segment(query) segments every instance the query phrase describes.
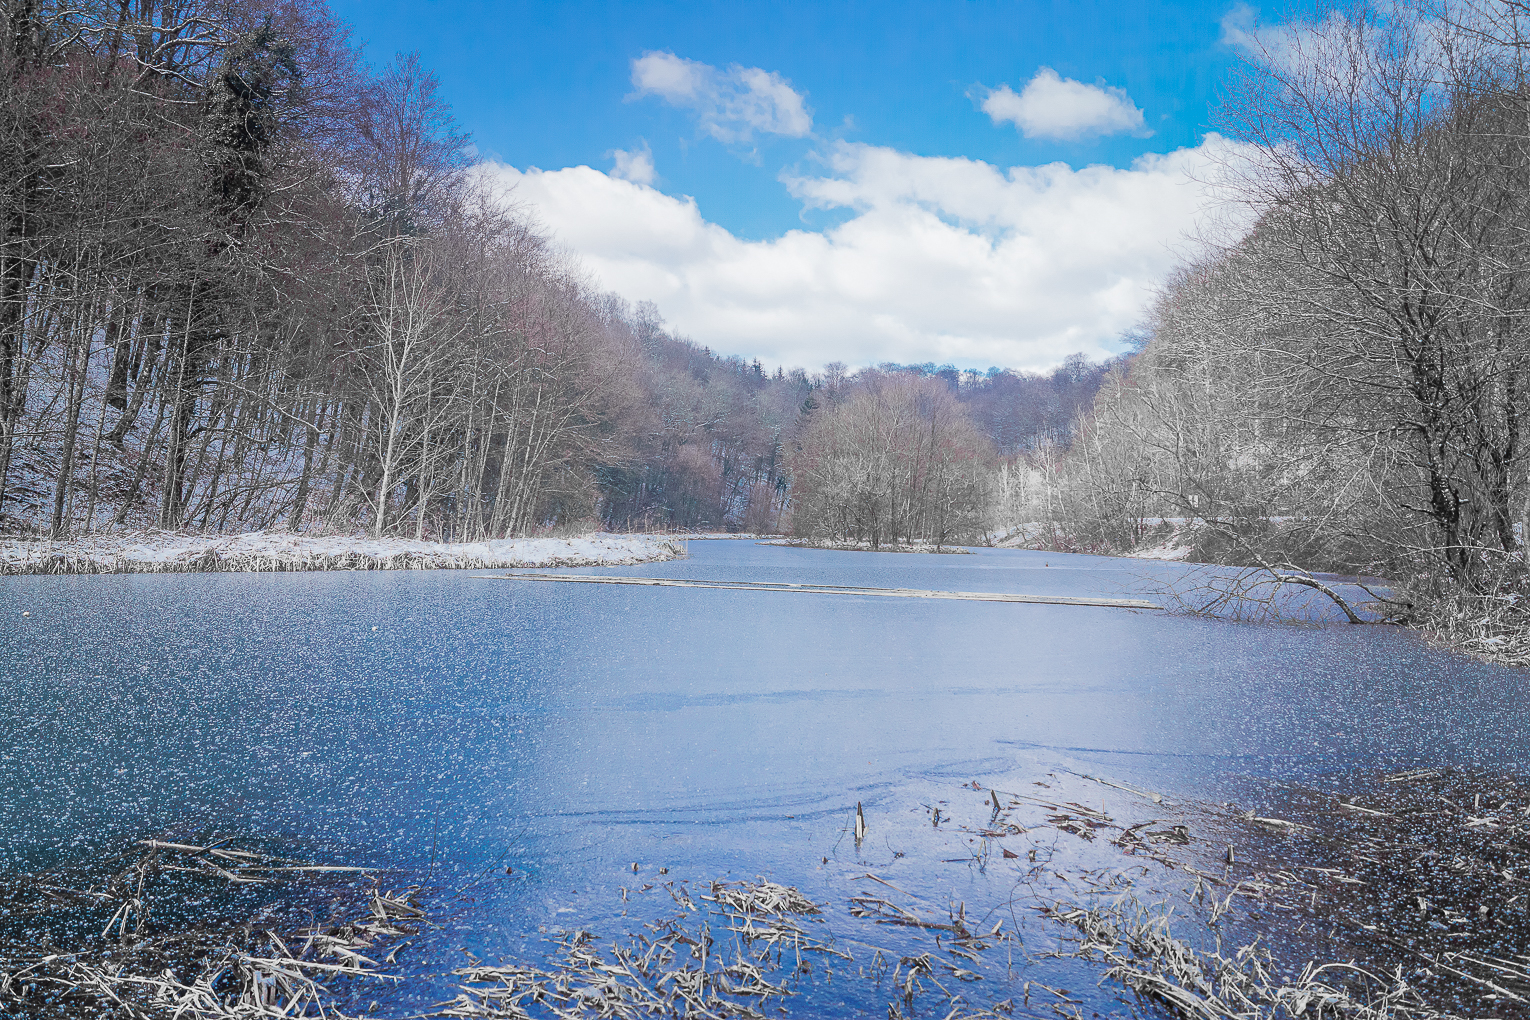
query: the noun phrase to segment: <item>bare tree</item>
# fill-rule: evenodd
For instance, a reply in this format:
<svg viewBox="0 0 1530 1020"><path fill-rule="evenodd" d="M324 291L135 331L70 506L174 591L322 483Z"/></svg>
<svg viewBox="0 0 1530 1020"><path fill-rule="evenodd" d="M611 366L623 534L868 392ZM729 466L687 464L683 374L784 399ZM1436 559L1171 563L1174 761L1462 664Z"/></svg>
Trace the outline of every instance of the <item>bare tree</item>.
<svg viewBox="0 0 1530 1020"><path fill-rule="evenodd" d="M796 485L793 532L802 537L869 543L873 548L924 541L940 546L957 536L975 535L988 508L986 465L992 452L943 380L873 372L860 381L855 393L821 412L802 437L792 465Z"/></svg>

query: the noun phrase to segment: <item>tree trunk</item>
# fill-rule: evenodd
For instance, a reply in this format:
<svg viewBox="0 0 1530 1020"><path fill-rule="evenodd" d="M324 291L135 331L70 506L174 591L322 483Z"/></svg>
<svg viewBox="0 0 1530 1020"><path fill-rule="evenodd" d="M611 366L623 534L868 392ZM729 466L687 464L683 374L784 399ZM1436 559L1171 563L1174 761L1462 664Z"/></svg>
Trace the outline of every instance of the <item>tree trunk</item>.
<svg viewBox="0 0 1530 1020"><path fill-rule="evenodd" d="M295 533L300 530L312 476L313 461L322 419L322 405L317 397L309 402L309 413L305 421L307 425L302 468L292 510L289 516L288 525L289 532Z"/></svg>
<svg viewBox="0 0 1530 1020"><path fill-rule="evenodd" d="M60 465L56 479L53 509L49 535L56 539L67 536L70 524L66 519L66 508L72 495L74 478L74 460L79 418L83 401L90 351L89 334L77 324L71 324L71 331L80 330L86 334L74 342L66 366L66 383L68 387L63 435L61 443Z"/></svg>

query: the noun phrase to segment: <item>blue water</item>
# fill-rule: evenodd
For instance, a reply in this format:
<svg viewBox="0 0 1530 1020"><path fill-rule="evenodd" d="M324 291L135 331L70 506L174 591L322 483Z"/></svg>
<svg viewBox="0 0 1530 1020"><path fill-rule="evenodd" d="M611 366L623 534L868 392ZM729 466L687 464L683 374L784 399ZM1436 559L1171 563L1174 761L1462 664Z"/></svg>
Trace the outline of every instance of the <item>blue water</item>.
<svg viewBox="0 0 1530 1020"><path fill-rule="evenodd" d="M0 577L0 871L27 870L78 862L151 834L255 834L306 855L446 876L500 875L459 927L478 954L525 952L542 927L622 923L615 891L662 866L689 878L768 875L827 900L843 898L845 878L876 866L934 900L1007 881L987 870L931 873L926 863L953 839L928 825L928 807L970 780L1006 789L1070 769L1185 798L1215 798L1249 775L1316 781L1348 770L1433 764L1522 769L1530 754L1522 674L1430 650L1409 632L1374 627L1249 625L1106 608L529 582L486 578L486 571ZM1000 549L948 556L836 552L694 541L687 561L588 572L1064 595L1123 595L1185 569L1175 565ZM843 831L857 801L863 803L874 837L857 853ZM837 999L817 1009L853 1014L863 1006Z"/></svg>

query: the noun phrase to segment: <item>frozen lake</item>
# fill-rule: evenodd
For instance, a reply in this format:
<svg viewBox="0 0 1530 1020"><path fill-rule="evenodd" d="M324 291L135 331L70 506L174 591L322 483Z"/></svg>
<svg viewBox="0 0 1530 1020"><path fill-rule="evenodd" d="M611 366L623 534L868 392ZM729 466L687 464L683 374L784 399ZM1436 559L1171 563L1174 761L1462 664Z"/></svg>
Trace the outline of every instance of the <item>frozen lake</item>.
<svg viewBox="0 0 1530 1020"><path fill-rule="evenodd" d="M465 946L480 957L536 952L542 930L582 926L615 936L625 921L619 891L665 867L674 878L771 876L825 902L843 901L847 880L869 870L932 900L995 901L1015 883L1004 869L949 863L949 847L964 838L931 825L928 810L970 781L1005 790L1074 771L1187 799L1232 796L1246 776L1323 781L1351 770L1436 765L1524 769L1530 718L1521 675L1432 651L1410 634L1383 628L1254 626L1121 609L489 580L476 571L0 577L0 868L13 873L81 861L149 835L231 835L277 842L295 855L403 869L441 884L493 874L439 945L422 947L408 965L437 971ZM1132 596L1149 576L1176 576L1179 565L1007 550L940 556L814 551L734 541L695 541L688 560L590 573L1083 596ZM813 992L803 1015L875 1015L876 1003L844 987ZM860 801L871 832L859 852L844 831Z"/></svg>

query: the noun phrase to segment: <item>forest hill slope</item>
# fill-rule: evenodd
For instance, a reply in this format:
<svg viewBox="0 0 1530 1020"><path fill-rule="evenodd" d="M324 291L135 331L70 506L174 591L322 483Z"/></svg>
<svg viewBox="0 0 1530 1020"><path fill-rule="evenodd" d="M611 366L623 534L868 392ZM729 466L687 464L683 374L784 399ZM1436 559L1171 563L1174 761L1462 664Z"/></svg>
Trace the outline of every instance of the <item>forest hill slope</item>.
<svg viewBox="0 0 1530 1020"><path fill-rule="evenodd" d="M1140 545L1161 518L1181 519L1192 557L1247 566L1275 579L1305 570L1389 579L1388 618L1411 621L1451 643L1501 660L1530 664L1530 462L1525 455L1526 394L1530 389L1530 244L1523 229L1530 192L1530 93L1523 87L1523 12L1468 0L1456 6L1325 7L1321 29L1251 57L1224 113L1245 146L1226 183L1232 197L1251 213L1248 229L1204 250L1164 286L1143 327L1144 343L1128 369L1109 378L1067 456L1048 465L1044 516L1074 548L1117 552Z"/></svg>
<svg viewBox="0 0 1530 1020"><path fill-rule="evenodd" d="M582 522L620 528L780 529L790 514L786 449L822 389L843 383L843 366L818 377L721 356L668 332L655 309L600 292L575 262L480 180L435 75L408 53L375 71L363 64L345 26L320 2L185 0L116 4L0 3L0 527L63 537L109 525L222 533L283 528L481 541ZM1078 363L1061 389L1038 377L916 366L968 391L1000 450L1070 425L1081 384Z"/></svg>

